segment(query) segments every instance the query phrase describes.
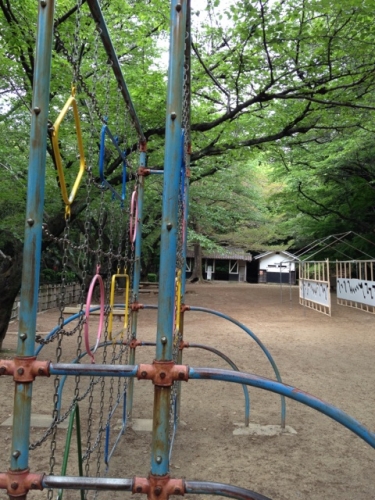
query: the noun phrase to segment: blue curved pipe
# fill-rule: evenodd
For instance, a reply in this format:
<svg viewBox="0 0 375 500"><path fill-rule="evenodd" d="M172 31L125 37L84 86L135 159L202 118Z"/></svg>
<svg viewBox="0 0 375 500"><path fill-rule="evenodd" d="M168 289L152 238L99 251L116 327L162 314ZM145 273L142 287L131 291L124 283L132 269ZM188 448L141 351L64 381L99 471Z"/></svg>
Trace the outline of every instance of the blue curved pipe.
<svg viewBox="0 0 375 500"><path fill-rule="evenodd" d="M235 363L228 357L220 351L216 349L206 345L201 344L189 343L188 346L190 348L197 348L201 349L206 350L215 354L221 358L229 364L234 370L238 372L240 371ZM247 427L249 426L250 410L250 398L248 390L246 385L242 384L245 400L245 426Z"/></svg>
<svg viewBox="0 0 375 500"><path fill-rule="evenodd" d="M277 366L272 356L268 350L265 346L260 340L251 330L241 323L233 318L225 314L218 311L206 308L194 306L189 306L189 311L204 312L218 316L231 322L240 328L244 331L257 343L264 353L269 361L274 371L276 378L279 383L283 383ZM281 427L285 429L286 411L286 405L284 396L281 396Z"/></svg>
<svg viewBox="0 0 375 500"><path fill-rule="evenodd" d="M237 372L229 370L206 368L189 368L189 379L202 380L200 379L218 380L244 384L276 393L297 401L314 409L328 416L350 430L370 445L371 447L375 448L375 435L356 420L341 410L297 388L259 376L242 372Z"/></svg>
<svg viewBox="0 0 375 500"><path fill-rule="evenodd" d="M188 310L192 311L201 312L205 312L216 315L231 322L243 330L257 343L264 353L269 361L274 371L276 378L278 382L283 383L277 366L272 356L268 350L265 346L251 330L241 323L233 318L223 313L213 310L201 307L193 306L189 306ZM285 429L286 411L286 405L284 396L281 396L281 427ZM156 309L159 307L155 305L144 305L143 308L146 309Z"/></svg>
<svg viewBox="0 0 375 500"><path fill-rule="evenodd" d="M268 350L253 332L244 325L233 318L217 311L205 308L193 306L189 306L191 311L206 312L219 316L233 323L245 331L261 348L270 362L274 370L277 380L282 384L282 380L277 366ZM250 404L248 391L244 387L245 403L245 425L248 426L249 422L250 408ZM285 398L281 395L281 427L285 429L286 409ZM84 312L84 310L64 320L63 326L80 317ZM66 376L63 376L60 382L59 391L59 403L61 400L61 393L65 382ZM227 361L233 368L239 370L233 366L231 360L221 353L215 350L215 353ZM61 326L57 326L47 335L46 340L48 340ZM144 305L143 309L158 309L158 305ZM87 352L83 352L80 357L72 361L72 363L78 362ZM35 352L35 356L40 352L43 347L41 344ZM115 304L114 308L124 308L123 304ZM90 308L90 312L99 310L99 306ZM214 352L213 348L201 347L211 351ZM107 343L103 343L98 346L103 347ZM142 345L147 345L147 343L142 343ZM57 410L60 411L60 406Z"/></svg>
<svg viewBox="0 0 375 500"><path fill-rule="evenodd" d="M199 481L185 481L185 493L205 494L222 496L232 498L239 500L271 500L263 495L262 495L253 491L231 485L213 482Z"/></svg>

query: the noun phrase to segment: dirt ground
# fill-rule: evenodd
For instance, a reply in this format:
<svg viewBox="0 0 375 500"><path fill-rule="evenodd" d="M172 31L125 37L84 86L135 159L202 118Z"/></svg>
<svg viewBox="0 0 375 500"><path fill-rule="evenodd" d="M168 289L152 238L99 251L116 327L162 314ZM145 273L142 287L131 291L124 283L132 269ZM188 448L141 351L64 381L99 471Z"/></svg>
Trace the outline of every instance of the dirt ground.
<svg viewBox="0 0 375 500"><path fill-rule="evenodd" d="M275 500L297 499L324 500L375 500L375 450L349 431L320 413L291 400L287 399L287 423L297 431L296 435L284 434L273 436L244 436L232 435L237 423L244 422L244 398L241 386L222 382L192 380L182 386L181 420L173 449L171 472L172 477L228 483L250 489ZM249 327L268 348L275 360L284 382L297 387L337 406L364 424L368 429L375 430L374 388L375 384L375 316L364 312L336 305L334 295L332 318L299 306L297 287L218 283L188 286L187 304L211 308L230 315ZM255 342L236 326L218 317L196 312L187 312L185 319L185 341L211 345L229 356L241 370L272 378L274 373L267 359ZM147 476L149 471L151 434L129 428L121 438L106 472L103 462L103 443L93 451L88 472L95 476L97 470L109 477ZM250 422L263 425L280 424L280 396L250 387L251 407ZM116 397L119 382L113 381L112 390L107 378L105 386L99 381L93 389L91 443L95 442L95 430L100 424L100 400L104 401L102 423L106 421L110 396ZM135 381L133 419L152 419L153 389L151 382ZM54 382L52 378L35 380L33 392L33 413L52 415ZM223 360L206 351L190 348L184 350L184 363L194 367L227 367ZM156 311L145 310L139 312L138 339L153 342L156 332ZM3 376L0 382L0 424L11 415L13 403L13 381ZM31 472L48 472L51 443L49 439L30 453ZM1 426L0 432L2 471L7 470L11 449L11 427ZM58 310L38 315L38 333L43 334L50 331L57 322ZM59 474L65 443L66 429L57 429L54 473ZM11 324L1 357L10 357L16 345L17 322ZM83 441L87 440L90 405L88 395L80 405ZM75 357L76 337L66 337L61 361L70 361ZM138 347L136 362L152 362L155 347ZM77 474L77 453L74 433L67 474ZM63 395L63 409L68 408L76 383L72 378L67 381ZM44 346L39 359L55 359L56 342ZM152 292L141 294L140 301L146 304L157 304L157 294ZM115 493L98 493L97 498L123 499L130 494ZM40 439L45 429L31 428L31 442ZM45 491L30 493L29 499L48 498ZM78 492L65 491L64 500L80 498ZM88 386L88 380L81 378L79 385L81 395ZM205 499L208 495L187 495L189 499ZM115 419L111 429L114 437L118 432ZM4 491L0 491L0 499L8 498Z"/></svg>

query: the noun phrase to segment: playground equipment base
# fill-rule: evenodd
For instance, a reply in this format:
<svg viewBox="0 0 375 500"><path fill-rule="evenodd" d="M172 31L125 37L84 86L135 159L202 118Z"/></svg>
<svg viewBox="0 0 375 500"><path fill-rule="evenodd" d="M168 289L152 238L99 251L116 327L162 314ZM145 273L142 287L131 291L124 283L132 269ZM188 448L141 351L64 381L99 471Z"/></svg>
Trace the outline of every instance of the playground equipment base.
<svg viewBox="0 0 375 500"><path fill-rule="evenodd" d="M296 435L297 431L290 426L286 425L284 429L279 425L263 425L252 423L250 423L248 427L245 427L244 423L233 423L237 428L233 431L233 435L244 435L267 436L274 436L283 434L288 435Z"/></svg>

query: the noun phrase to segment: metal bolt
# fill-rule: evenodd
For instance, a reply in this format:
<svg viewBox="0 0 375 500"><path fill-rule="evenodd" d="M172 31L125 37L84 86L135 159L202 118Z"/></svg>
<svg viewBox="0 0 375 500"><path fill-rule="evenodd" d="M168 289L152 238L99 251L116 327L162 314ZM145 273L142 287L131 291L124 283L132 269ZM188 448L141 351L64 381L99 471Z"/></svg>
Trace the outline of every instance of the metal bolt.
<svg viewBox="0 0 375 500"><path fill-rule="evenodd" d="M142 491L142 487L141 486L137 486L136 491L136 492L141 493Z"/></svg>
<svg viewBox="0 0 375 500"><path fill-rule="evenodd" d="M175 120L177 116L176 112L172 112L171 115L171 119L174 120Z"/></svg>
<svg viewBox="0 0 375 500"><path fill-rule="evenodd" d="M6 373L6 368L5 366L1 366L0 369L0 375L2 375Z"/></svg>
<svg viewBox="0 0 375 500"><path fill-rule="evenodd" d="M161 372L160 374L160 378L163 379L165 379L166 375L164 372Z"/></svg>
<svg viewBox="0 0 375 500"><path fill-rule="evenodd" d="M39 107L34 107L34 112L36 115L40 114L41 110Z"/></svg>
<svg viewBox="0 0 375 500"><path fill-rule="evenodd" d="M141 374L141 375L143 378L147 376L147 372L146 371L142 371Z"/></svg>
<svg viewBox="0 0 375 500"><path fill-rule="evenodd" d="M23 334L19 334L21 335L19 336L22 341L25 341L27 338L27 334L25 333L21 333Z"/></svg>
<svg viewBox="0 0 375 500"><path fill-rule="evenodd" d="M30 487L32 488L30 489L36 489L38 488L38 484L36 482L32 482Z"/></svg>
<svg viewBox="0 0 375 500"><path fill-rule="evenodd" d="M179 12L183 9L182 8L181 4L177 4L176 7L176 11Z"/></svg>
<svg viewBox="0 0 375 500"><path fill-rule="evenodd" d="M181 494L181 489L177 487L176 487L174 491L175 494Z"/></svg>
<svg viewBox="0 0 375 500"><path fill-rule="evenodd" d="M45 0L41 0L41 2L40 3L43 8L46 7L47 3L47 1Z"/></svg>
<svg viewBox="0 0 375 500"><path fill-rule="evenodd" d="M157 456L156 458L156 462L157 464L161 464L162 462L162 457L161 456Z"/></svg>
<svg viewBox="0 0 375 500"><path fill-rule="evenodd" d="M24 374L24 370L21 366L20 368L18 368L17 372L19 375L23 375Z"/></svg>
<svg viewBox="0 0 375 500"><path fill-rule="evenodd" d="M166 225L168 231L170 231L172 229L173 225L172 223L167 223L167 227Z"/></svg>
<svg viewBox="0 0 375 500"><path fill-rule="evenodd" d="M184 379L185 377L185 376L184 372L179 372L179 375L178 375L180 379Z"/></svg>
<svg viewBox="0 0 375 500"><path fill-rule="evenodd" d="M18 459L21 454L22 453L18 450L17 450L13 452L12 455L14 459Z"/></svg>
<svg viewBox="0 0 375 500"><path fill-rule="evenodd" d="M154 493L157 497L158 496L161 494L162 490L163 489L159 486L158 486L154 489Z"/></svg>
<svg viewBox="0 0 375 500"><path fill-rule="evenodd" d="M19 484L17 482L13 482L12 484L11 482L11 488L14 490L18 489Z"/></svg>
<svg viewBox="0 0 375 500"><path fill-rule="evenodd" d="M44 368L39 368L38 373L40 375L44 375L45 373L43 369Z"/></svg>
<svg viewBox="0 0 375 500"><path fill-rule="evenodd" d="M30 218L28 220L27 218L27 223L30 227L34 225L34 220Z"/></svg>
<svg viewBox="0 0 375 500"><path fill-rule="evenodd" d="M161 339L161 343L164 344L168 343L167 342L167 339L164 335Z"/></svg>

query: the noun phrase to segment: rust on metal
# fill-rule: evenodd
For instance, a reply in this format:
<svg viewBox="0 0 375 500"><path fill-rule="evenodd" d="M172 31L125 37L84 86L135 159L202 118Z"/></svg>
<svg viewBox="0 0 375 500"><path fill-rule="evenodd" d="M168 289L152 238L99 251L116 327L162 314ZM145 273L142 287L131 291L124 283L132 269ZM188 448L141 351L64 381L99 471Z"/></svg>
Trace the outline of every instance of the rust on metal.
<svg viewBox="0 0 375 500"><path fill-rule="evenodd" d="M139 310L144 308L144 304L142 304L138 302L133 302L131 305L131 310L134 312L140 311Z"/></svg>
<svg viewBox="0 0 375 500"><path fill-rule="evenodd" d="M134 477L132 493L142 493L147 494L147 498L150 500L168 500L170 495L185 495L185 484L183 479L171 479L169 475L163 476L156 476L150 474L148 478Z"/></svg>
<svg viewBox="0 0 375 500"><path fill-rule="evenodd" d="M174 381L188 381L189 375L189 369L187 365L177 365L172 361L158 361L154 360L153 364L142 364L138 365L137 378L140 380L151 380L155 386L167 387L171 387Z"/></svg>
<svg viewBox="0 0 375 500"><path fill-rule="evenodd" d="M134 338L129 342L129 346L131 349L135 349L136 347L141 345L143 343L139 340Z"/></svg>
<svg viewBox="0 0 375 500"><path fill-rule="evenodd" d="M13 471L9 470L5 473L0 473L0 489L6 489L8 494L12 498L19 498L26 497L27 493L31 490L43 490L42 482L44 474L34 474L30 473L29 469L26 469L22 471Z"/></svg>
<svg viewBox="0 0 375 500"><path fill-rule="evenodd" d="M145 177L150 175L150 169L148 168L143 167L139 167L137 172L139 176L143 176Z"/></svg>
<svg viewBox="0 0 375 500"><path fill-rule="evenodd" d="M141 141L139 143L139 152L147 152L147 144L146 140Z"/></svg>
<svg viewBox="0 0 375 500"><path fill-rule="evenodd" d="M188 167L186 170L185 176L188 178L192 177L191 176L191 171ZM191 154L191 150L190 152L187 153L190 154Z"/></svg>
<svg viewBox="0 0 375 500"><path fill-rule="evenodd" d="M149 481L147 478L135 477L134 476L133 482L133 486L132 493L141 493L148 494L149 490Z"/></svg>
<svg viewBox="0 0 375 500"><path fill-rule="evenodd" d="M0 375L12 375L15 382L26 383L33 382L37 376L50 376L49 369L50 361L37 361L35 356L30 357L16 357L12 360L0 360Z"/></svg>
<svg viewBox="0 0 375 500"><path fill-rule="evenodd" d="M190 306L185 304L181 305L181 313L183 313L187 311L190 311Z"/></svg>
<svg viewBox="0 0 375 500"><path fill-rule="evenodd" d="M185 348L189 348L190 346L189 342L187 342L183 340L181 340L179 344L179 350L181 350L181 351Z"/></svg>

